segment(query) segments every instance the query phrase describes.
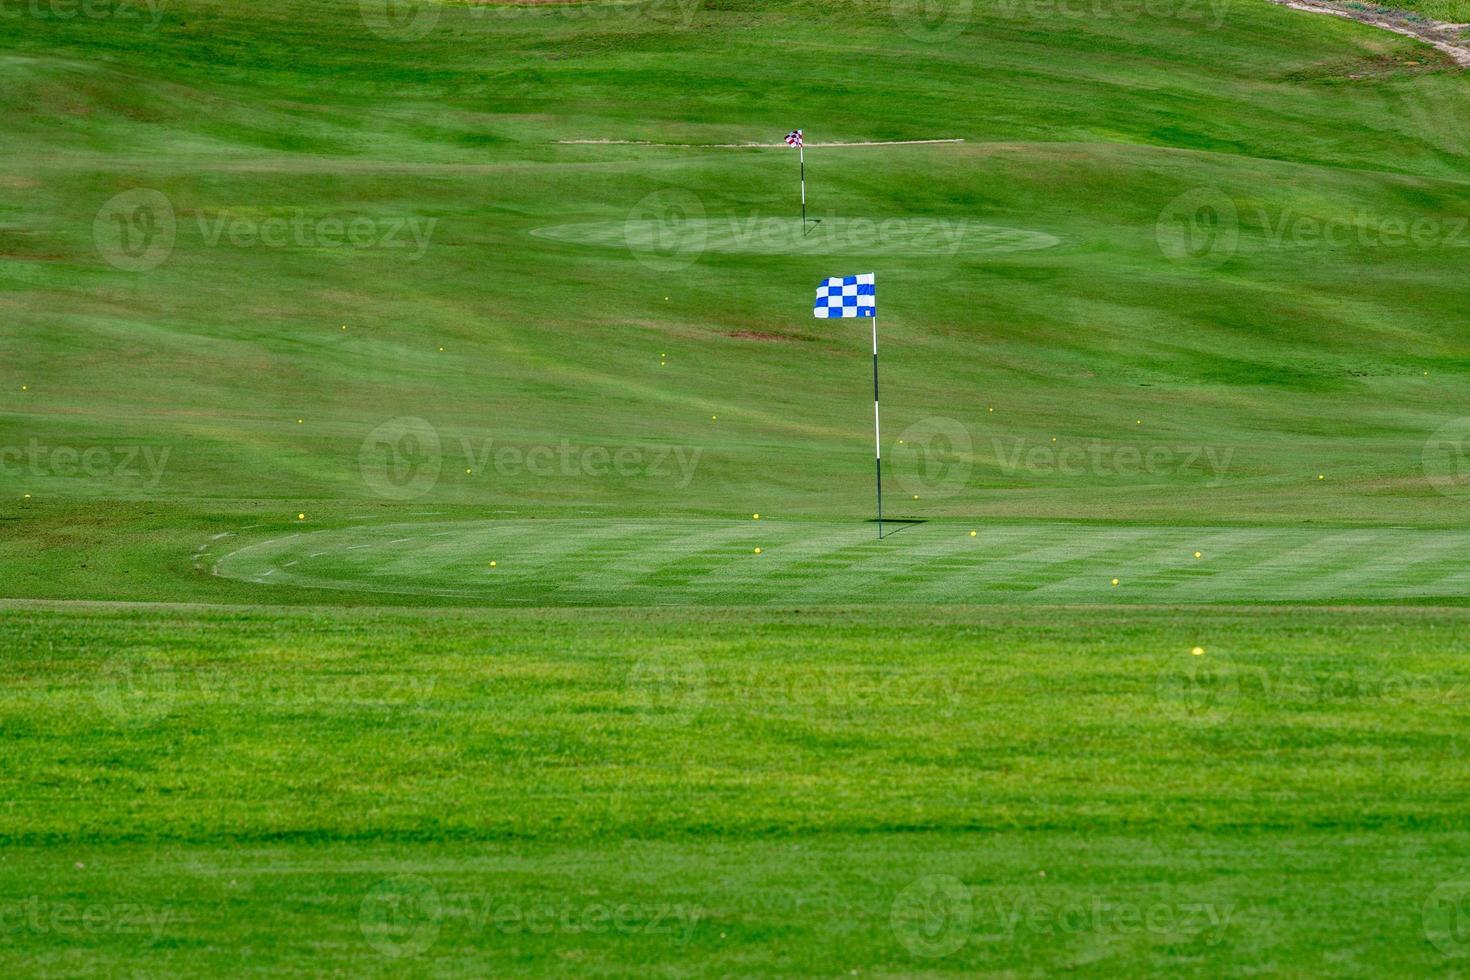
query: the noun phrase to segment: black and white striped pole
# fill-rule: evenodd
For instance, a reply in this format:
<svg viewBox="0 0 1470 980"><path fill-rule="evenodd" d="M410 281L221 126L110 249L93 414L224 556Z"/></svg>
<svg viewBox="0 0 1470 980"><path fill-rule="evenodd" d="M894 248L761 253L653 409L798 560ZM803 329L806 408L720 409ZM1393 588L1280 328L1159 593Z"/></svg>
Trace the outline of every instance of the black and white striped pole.
<svg viewBox="0 0 1470 980"><path fill-rule="evenodd" d="M878 538L882 538L881 450L881 433L879 409L877 318L875 310L872 320L874 410L875 426L875 469L877 504Z"/></svg>
<svg viewBox="0 0 1470 980"><path fill-rule="evenodd" d="M800 173L800 185L801 207L803 231L803 236L805 236L807 229L805 184L804 173L804 141L798 142Z"/></svg>

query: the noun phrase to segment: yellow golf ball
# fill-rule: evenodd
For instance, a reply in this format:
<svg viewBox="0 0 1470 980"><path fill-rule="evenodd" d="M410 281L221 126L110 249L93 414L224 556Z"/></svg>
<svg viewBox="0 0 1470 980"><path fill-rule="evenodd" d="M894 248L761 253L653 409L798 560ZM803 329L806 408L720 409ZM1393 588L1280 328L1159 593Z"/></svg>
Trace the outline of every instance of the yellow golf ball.
<svg viewBox="0 0 1470 980"><path fill-rule="evenodd" d="M761 554L763 550L759 547L755 547L757 548L754 548L754 553L757 554Z"/></svg>
<svg viewBox="0 0 1470 980"><path fill-rule="evenodd" d="M977 532L972 530L972 531L968 532L971 537L975 537L977 536Z"/></svg>
<svg viewBox="0 0 1470 980"><path fill-rule="evenodd" d="M752 516L754 520L758 520L761 518L760 517L759 513L754 513Z"/></svg>
<svg viewBox="0 0 1470 980"><path fill-rule="evenodd" d="M1116 586L1119 584L1119 579L1115 578L1111 578L1111 585Z"/></svg>
<svg viewBox="0 0 1470 980"><path fill-rule="evenodd" d="M1204 649L1199 646L1195 646L1190 651L1192 655L1196 656L1200 656L1204 654Z"/></svg>

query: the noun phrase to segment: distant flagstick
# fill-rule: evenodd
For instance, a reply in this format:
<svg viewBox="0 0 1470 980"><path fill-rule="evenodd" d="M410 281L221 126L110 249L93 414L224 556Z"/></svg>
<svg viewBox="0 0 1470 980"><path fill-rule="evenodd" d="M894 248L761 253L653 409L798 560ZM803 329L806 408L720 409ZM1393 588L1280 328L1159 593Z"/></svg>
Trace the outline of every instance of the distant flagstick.
<svg viewBox="0 0 1470 980"><path fill-rule="evenodd" d="M800 170L801 200L801 207L803 231L804 237L807 231L806 204L804 169L804 145L798 142Z"/></svg>
<svg viewBox="0 0 1470 980"><path fill-rule="evenodd" d="M803 237L807 232L806 203L804 169L804 134L801 129L790 132L784 141L790 146L795 146L799 150L801 211L803 230Z"/></svg>

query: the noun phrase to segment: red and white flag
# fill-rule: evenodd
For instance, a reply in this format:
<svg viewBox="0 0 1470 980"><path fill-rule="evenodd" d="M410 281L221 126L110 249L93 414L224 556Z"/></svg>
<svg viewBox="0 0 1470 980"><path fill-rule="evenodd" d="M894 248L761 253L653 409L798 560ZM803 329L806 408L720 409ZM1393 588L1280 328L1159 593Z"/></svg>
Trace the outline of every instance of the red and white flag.
<svg viewBox="0 0 1470 980"><path fill-rule="evenodd" d="M803 147L803 131L799 129L791 132L784 140L789 145L795 147Z"/></svg>

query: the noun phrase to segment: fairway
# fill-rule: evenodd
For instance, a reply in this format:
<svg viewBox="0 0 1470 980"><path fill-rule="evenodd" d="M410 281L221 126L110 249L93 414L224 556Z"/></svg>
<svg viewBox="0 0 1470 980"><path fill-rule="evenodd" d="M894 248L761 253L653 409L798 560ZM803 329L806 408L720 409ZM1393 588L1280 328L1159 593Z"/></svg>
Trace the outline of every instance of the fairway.
<svg viewBox="0 0 1470 980"><path fill-rule="evenodd" d="M1470 757L1470 75L1443 51L1366 23L1261 0L1059 3L1000 0L174 1L0 2L0 970L5 976L1184 977L1455 977L1470 965L1470 836L1464 821ZM1467 0L1407 0L1393 19L1464 34ZM821 285L849 277L876 317L814 317Z"/></svg>

